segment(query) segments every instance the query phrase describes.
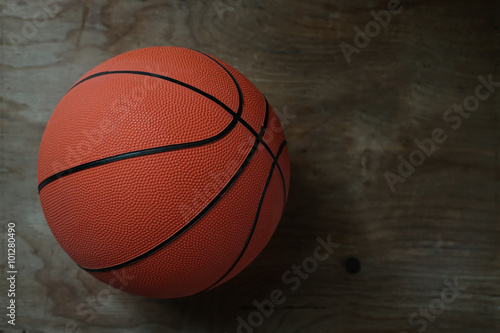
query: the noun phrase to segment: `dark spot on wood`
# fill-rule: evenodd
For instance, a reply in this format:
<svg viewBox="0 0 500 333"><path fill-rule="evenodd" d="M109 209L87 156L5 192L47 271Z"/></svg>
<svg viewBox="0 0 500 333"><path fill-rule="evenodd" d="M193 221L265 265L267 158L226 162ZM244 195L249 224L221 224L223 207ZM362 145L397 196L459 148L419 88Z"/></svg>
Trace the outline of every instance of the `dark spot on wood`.
<svg viewBox="0 0 500 333"><path fill-rule="evenodd" d="M349 257L345 262L345 267L347 271L351 274L356 274L360 272L361 268L361 264L359 260L357 258L353 257Z"/></svg>

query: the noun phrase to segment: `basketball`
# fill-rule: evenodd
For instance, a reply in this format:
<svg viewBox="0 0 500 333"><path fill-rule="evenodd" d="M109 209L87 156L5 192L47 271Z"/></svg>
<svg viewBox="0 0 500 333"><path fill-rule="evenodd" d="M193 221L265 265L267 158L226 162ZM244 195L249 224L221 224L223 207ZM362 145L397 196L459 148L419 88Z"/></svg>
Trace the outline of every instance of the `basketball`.
<svg viewBox="0 0 500 333"><path fill-rule="evenodd" d="M290 169L287 145L279 120L267 100L247 78L223 61L202 52L178 47L152 47L126 52L102 63L80 78L68 91L56 107L45 129L39 150L38 171L38 188L40 201L49 227L60 245L76 264L96 278L118 289L147 297L174 298L187 296L211 289L228 281L250 264L266 246L280 221L287 199L289 187Z"/></svg>

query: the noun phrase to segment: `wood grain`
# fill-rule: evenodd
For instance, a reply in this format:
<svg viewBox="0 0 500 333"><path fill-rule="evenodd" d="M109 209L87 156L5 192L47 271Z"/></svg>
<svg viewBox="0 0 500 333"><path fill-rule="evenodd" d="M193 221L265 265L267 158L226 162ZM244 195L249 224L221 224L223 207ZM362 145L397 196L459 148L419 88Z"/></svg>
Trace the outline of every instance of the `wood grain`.
<svg viewBox="0 0 500 333"><path fill-rule="evenodd" d="M353 44L356 26L362 29L372 18L369 11L386 9L387 1L269 0L161 1L65 1L41 27L14 50L8 33L21 36L34 15L43 11L39 2L18 0L1 4L0 87L1 118L0 147L1 220L3 232L9 220L17 223L18 273L18 316L15 328L6 323L3 311L0 330L7 332L64 332L67 324L85 332L236 332L238 315L244 318L257 309L252 301L268 299L272 289L283 289L286 300L255 332L416 332L423 326L410 326L409 316L439 298L447 280L468 284L465 290L427 325L425 332L472 332L491 333L500 331L500 200L500 119L500 90L494 93L454 131L442 118L445 111L474 93L480 74L500 81L499 1L402 1L402 10L348 64L339 46L343 42ZM285 128L291 153L292 179L290 198L284 218L268 246L249 268L220 288L184 299L158 300L104 291L107 287L78 268L57 244L46 223L37 196L36 168L38 147L45 125L59 100L80 76L106 59L128 50L155 45L176 45L198 49L217 56L233 65L255 83L277 110L294 115ZM429 138L434 128L445 128L448 139L392 193L383 175L387 171L397 173L399 155L407 158L416 147L414 141ZM341 246L294 292L282 279L282 274L314 253L318 237L328 237ZM361 262L360 273L350 274L344 264L350 256ZM2 272L0 297L3 309L7 285ZM0 271L6 272L5 255L1 256ZM1 237L1 253L6 247L6 237Z"/></svg>

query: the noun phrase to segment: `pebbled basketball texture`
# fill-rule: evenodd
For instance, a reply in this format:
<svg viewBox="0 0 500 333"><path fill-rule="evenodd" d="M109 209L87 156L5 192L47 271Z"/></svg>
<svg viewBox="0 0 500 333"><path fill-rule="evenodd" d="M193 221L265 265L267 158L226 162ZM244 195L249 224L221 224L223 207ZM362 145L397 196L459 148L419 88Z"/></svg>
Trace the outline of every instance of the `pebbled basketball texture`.
<svg viewBox="0 0 500 333"><path fill-rule="evenodd" d="M219 59L197 51L175 47L153 47L128 52L104 62L83 76L60 101L48 123L41 142L38 165L39 197L49 226L60 245L77 264L98 279L124 291L149 297L170 298L187 296L212 288L229 280L251 263L267 244L281 218L288 194L290 170L286 141L278 119L264 97L255 86L236 70Z"/></svg>

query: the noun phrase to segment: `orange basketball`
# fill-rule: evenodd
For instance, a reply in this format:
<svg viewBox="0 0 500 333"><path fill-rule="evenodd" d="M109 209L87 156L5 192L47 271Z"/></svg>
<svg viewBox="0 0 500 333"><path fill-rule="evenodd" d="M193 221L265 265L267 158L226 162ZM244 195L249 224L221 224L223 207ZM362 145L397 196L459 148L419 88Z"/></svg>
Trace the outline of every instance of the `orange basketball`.
<svg viewBox="0 0 500 333"><path fill-rule="evenodd" d="M170 298L191 295L217 286L232 278L248 265L265 247L279 222L287 199L290 173L289 159L285 138L278 119L264 97L252 83L236 70L222 61L206 54L189 49L174 47L153 47L128 52L104 62L86 74L70 89L57 106L46 127L40 147L38 167L39 196L49 226L60 245L77 264L98 279L124 291L149 297Z"/></svg>

